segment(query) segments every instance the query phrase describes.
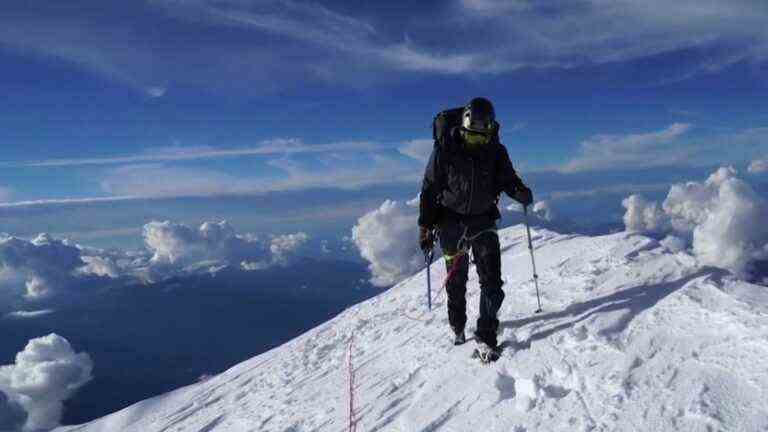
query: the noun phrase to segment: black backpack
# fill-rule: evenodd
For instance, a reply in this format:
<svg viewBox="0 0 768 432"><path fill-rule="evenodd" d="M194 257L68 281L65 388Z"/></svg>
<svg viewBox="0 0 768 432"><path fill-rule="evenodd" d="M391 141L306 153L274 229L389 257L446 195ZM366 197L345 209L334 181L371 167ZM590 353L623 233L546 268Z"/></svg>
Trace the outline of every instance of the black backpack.
<svg viewBox="0 0 768 432"><path fill-rule="evenodd" d="M438 113L433 120L433 133L434 147L443 146L450 131L457 126L461 126L464 107L458 107L445 110ZM494 135L497 142L498 142L498 134L500 127L499 123L497 121Z"/></svg>

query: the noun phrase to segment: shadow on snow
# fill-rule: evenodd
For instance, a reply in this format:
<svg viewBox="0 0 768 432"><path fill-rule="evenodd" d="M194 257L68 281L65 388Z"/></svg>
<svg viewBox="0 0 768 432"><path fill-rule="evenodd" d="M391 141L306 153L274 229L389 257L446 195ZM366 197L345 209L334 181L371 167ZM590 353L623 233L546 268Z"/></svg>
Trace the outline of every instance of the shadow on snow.
<svg viewBox="0 0 768 432"><path fill-rule="evenodd" d="M607 337L622 332L634 318L646 310L651 308L664 298L684 287L691 281L704 276L708 276L716 280L729 273L724 270L712 267L705 267L691 274L673 281L650 285L640 285L598 298L578 303L573 303L561 311L530 316L526 318L501 322L501 328L519 328L528 324L540 322L544 325L549 321L563 319L572 318L541 331L535 332L525 341L516 342L517 347L523 349L529 348L531 342L544 339L556 333L570 328L594 315L623 310L627 311L614 324L601 330L599 334ZM512 342L505 342L508 346Z"/></svg>

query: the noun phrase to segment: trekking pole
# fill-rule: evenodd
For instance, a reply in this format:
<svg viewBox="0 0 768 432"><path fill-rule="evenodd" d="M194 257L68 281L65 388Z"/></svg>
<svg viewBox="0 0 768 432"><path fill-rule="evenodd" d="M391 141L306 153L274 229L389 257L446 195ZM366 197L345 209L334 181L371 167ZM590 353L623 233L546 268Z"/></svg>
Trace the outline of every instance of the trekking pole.
<svg viewBox="0 0 768 432"><path fill-rule="evenodd" d="M427 265L427 292L428 308L431 312L432 305L431 300L431 282L430 269L433 257L433 250L431 249L427 252L425 252L425 261Z"/></svg>
<svg viewBox="0 0 768 432"><path fill-rule="evenodd" d="M528 215L527 206L524 206L524 213L528 242L528 246L531 258L532 264L533 274L533 278L535 285L537 298L538 308L534 313L538 313L542 312L538 283L538 276L535 261L531 235Z"/></svg>

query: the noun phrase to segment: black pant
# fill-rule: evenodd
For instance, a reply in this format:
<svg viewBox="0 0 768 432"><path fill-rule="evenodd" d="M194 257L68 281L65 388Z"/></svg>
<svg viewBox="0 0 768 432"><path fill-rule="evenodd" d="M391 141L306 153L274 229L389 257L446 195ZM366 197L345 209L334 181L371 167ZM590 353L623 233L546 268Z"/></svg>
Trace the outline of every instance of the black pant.
<svg viewBox="0 0 768 432"><path fill-rule="evenodd" d="M439 236L441 247L446 258L446 266L449 273L454 265L457 266L447 283L446 289L448 297L448 316L451 327L458 330L463 330L467 321L466 312L466 283L468 278L469 254L457 256L462 237L472 239L464 242L466 247L471 247L481 288L479 314L475 335L478 340L493 347L497 346L497 332L499 324L497 314L505 296L502 290L500 248L498 236L495 231L495 219L490 215L466 216L449 213L443 215L439 223Z"/></svg>

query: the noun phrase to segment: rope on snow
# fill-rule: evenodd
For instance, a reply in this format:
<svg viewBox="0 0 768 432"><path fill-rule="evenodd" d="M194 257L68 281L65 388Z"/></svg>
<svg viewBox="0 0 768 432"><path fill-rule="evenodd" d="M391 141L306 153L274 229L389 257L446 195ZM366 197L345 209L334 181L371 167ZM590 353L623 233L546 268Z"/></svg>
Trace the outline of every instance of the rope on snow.
<svg viewBox="0 0 768 432"><path fill-rule="evenodd" d="M348 415L348 432L356 432L356 428L357 422L355 418L354 396L355 386L355 372L353 362L353 357L352 353L354 337L354 332L350 338L348 349L348 384L349 382L348 393L349 408Z"/></svg>

